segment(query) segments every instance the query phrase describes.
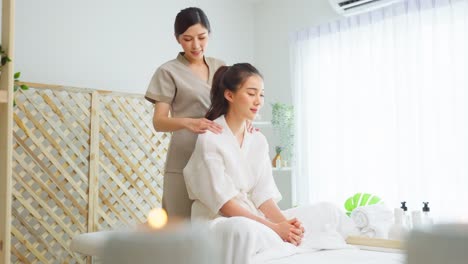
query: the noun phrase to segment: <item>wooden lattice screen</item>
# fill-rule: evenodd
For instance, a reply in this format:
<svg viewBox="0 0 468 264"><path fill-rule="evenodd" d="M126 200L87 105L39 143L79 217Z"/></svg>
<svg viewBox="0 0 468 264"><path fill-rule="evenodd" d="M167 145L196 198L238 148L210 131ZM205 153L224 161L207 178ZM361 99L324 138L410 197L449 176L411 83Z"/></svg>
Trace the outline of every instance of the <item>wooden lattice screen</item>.
<svg viewBox="0 0 468 264"><path fill-rule="evenodd" d="M162 172L170 136L168 133L155 133L151 123L153 108L142 96L73 88L55 87L38 84L29 84L30 89L16 93L16 105L14 115L12 232L11 248L12 263L86 263L86 258L69 250L71 238L77 234L120 227L143 222L148 211L152 208L160 206L163 180Z"/></svg>

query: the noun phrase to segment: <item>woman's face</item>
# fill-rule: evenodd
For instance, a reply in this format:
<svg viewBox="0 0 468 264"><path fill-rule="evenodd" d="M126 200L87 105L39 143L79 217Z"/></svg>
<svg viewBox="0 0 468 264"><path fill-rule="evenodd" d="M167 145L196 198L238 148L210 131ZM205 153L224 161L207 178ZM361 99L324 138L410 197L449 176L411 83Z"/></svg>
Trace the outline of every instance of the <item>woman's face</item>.
<svg viewBox="0 0 468 264"><path fill-rule="evenodd" d="M205 48L207 47L209 36L208 30L204 26L200 24L195 24L187 29L185 32L178 36L177 40L184 50L185 56L190 62L195 62L203 59Z"/></svg>
<svg viewBox="0 0 468 264"><path fill-rule="evenodd" d="M246 80L236 92L224 95L230 98L226 98L230 103L229 110L234 115L244 119L253 120L264 103L264 85L263 80L259 75L254 75L247 78Z"/></svg>

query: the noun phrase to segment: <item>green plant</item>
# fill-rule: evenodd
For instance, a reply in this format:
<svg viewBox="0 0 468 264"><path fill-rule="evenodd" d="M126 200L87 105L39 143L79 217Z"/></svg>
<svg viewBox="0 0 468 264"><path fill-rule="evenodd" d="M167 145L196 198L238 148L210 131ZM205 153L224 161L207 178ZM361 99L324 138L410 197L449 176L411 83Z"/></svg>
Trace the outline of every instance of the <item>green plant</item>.
<svg viewBox="0 0 468 264"><path fill-rule="evenodd" d="M19 89L24 90L28 90L29 88L28 86L23 84L19 85L20 80L19 79L21 75L21 72L16 72L14 75L14 92L17 92ZM11 62L11 60L3 49L1 45L0 46L1 60L0 73L1 75L1 70L4 65L9 62ZM16 105L16 103L14 99L13 103L15 107Z"/></svg>
<svg viewBox="0 0 468 264"><path fill-rule="evenodd" d="M278 146L276 146L275 149L276 154L280 154L282 150L282 147Z"/></svg>
<svg viewBox="0 0 468 264"><path fill-rule="evenodd" d="M346 215L350 216L351 212L356 208L360 206L364 206L369 205L382 203L383 202L380 197L367 193L357 193L352 196L348 198L345 202L344 206L347 211Z"/></svg>
<svg viewBox="0 0 468 264"><path fill-rule="evenodd" d="M294 110L293 106L283 103L277 102L271 104L272 108L272 118L271 122L275 132L278 135L280 143L280 147L283 157L287 159L291 159L294 141Z"/></svg>

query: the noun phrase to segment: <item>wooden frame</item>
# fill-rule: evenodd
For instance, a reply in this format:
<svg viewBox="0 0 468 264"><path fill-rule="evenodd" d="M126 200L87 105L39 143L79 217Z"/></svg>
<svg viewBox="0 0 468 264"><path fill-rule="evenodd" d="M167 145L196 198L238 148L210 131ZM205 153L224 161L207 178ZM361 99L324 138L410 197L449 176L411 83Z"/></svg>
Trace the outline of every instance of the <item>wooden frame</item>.
<svg viewBox="0 0 468 264"><path fill-rule="evenodd" d="M72 261L84 264L83 258L70 251L68 245L73 235L85 232L92 232L107 228L119 227L121 221L142 221L151 207L160 206L162 187L162 168L167 150L170 134L162 133L155 135L151 122L143 119L151 116L148 111L148 105L142 108L143 96L132 94L43 84L23 83L37 91L42 89L50 91L37 96L43 102L39 108L32 100L26 106L17 98L17 107L13 110L14 63L7 63L2 69L0 84L0 264L10 264L13 260L19 263L54 262L67 263ZM80 103L75 104L76 110L55 100L54 96L61 92L65 93L86 94L90 98L91 122L89 126L80 119L76 119L73 125L66 133L50 128L51 115L67 124L66 116L61 115L63 109L69 115L87 108ZM14 0L2 0L2 47L10 59L14 62ZM75 128L89 132L89 160L84 161L80 153L84 149L72 146L66 151L57 155L46 151L60 149L60 143L54 141L54 135L62 141L76 134ZM124 125L125 120L137 125L126 130L129 134L121 133L114 128ZM125 149L129 137L142 138L145 142L134 141L132 149ZM47 108L49 112L35 120L34 115L42 112L42 108ZM37 152L46 142L50 143L43 152ZM141 111L141 118L136 118L130 114ZM39 171L44 171L46 175L35 175ZM116 138L127 142L112 142ZM117 104L123 112L112 107ZM79 171L85 167L88 174ZM23 91L19 90L17 94L22 96ZM13 151L18 147L22 152ZM31 149L29 144L36 144ZM51 184L56 189L49 189ZM79 164L72 163L78 159ZM29 89L28 96L33 94ZM89 257L86 262L92 263ZM69 173L70 169L77 173ZM120 138L121 134L127 138ZM132 155L122 157L128 153ZM126 167L122 163L131 165ZM28 106L33 108L30 112Z"/></svg>
<svg viewBox="0 0 468 264"><path fill-rule="evenodd" d="M11 207L12 161L12 144L13 104L13 94L14 74L13 63L7 63L2 69L2 73L0 79L0 166L0 264L6 264L10 263L11 233ZM2 0L2 32L1 43L9 58L13 60L14 50L14 0Z"/></svg>
<svg viewBox="0 0 468 264"><path fill-rule="evenodd" d="M4 103L8 102L8 94L7 90L0 90L0 103Z"/></svg>
<svg viewBox="0 0 468 264"><path fill-rule="evenodd" d="M155 133L152 122L153 106L140 94L132 94L55 85L18 82L30 87L28 91L18 90L15 95L16 105L13 112L12 143L11 231L11 263L92 263L90 259L71 251L69 246L72 238L78 234L118 228L143 222L148 212L153 208L161 206L161 198L163 179L162 173L170 137L170 133Z"/></svg>

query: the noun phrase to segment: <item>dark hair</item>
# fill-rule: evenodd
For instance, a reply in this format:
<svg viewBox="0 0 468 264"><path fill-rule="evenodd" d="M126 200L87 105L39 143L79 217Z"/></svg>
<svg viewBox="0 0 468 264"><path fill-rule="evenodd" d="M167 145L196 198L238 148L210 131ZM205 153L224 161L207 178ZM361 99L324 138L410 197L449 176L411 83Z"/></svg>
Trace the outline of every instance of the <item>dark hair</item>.
<svg viewBox="0 0 468 264"><path fill-rule="evenodd" d="M199 23L207 29L210 34L211 30L210 24L208 18L201 8L194 7L190 7L182 10L178 13L175 19L174 28L175 37L179 37L183 33L190 27L194 25Z"/></svg>
<svg viewBox="0 0 468 264"><path fill-rule="evenodd" d="M224 96L224 93L227 89L235 93L245 81L250 77L254 75L257 75L263 78L263 77L260 73L255 67L248 63L238 63L231 66L221 66L214 74L211 92L211 105L205 117L210 120L214 120L222 115L226 114L229 106L228 102Z"/></svg>

